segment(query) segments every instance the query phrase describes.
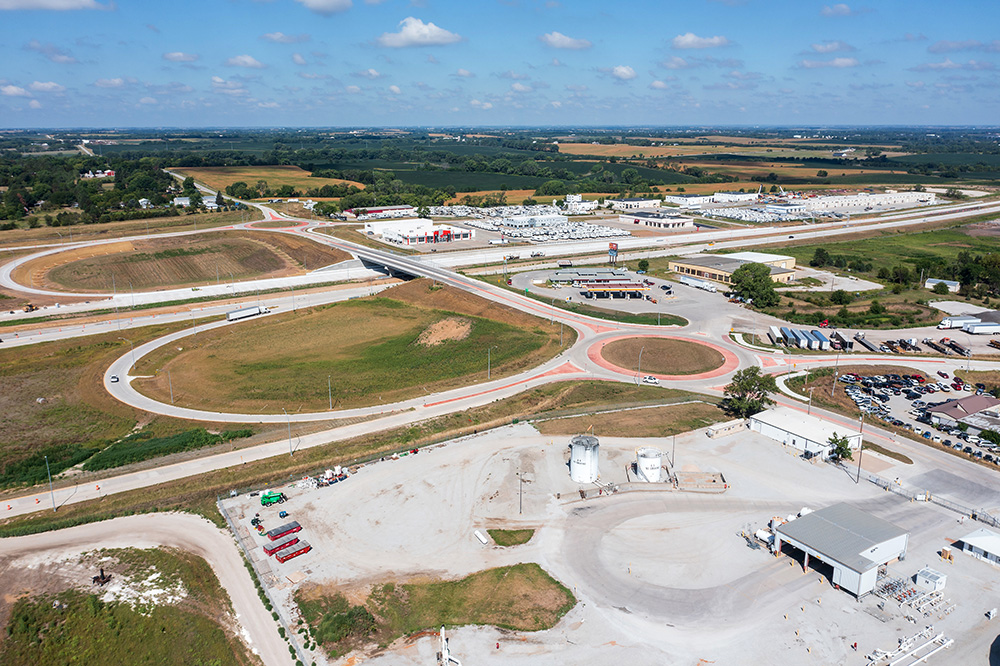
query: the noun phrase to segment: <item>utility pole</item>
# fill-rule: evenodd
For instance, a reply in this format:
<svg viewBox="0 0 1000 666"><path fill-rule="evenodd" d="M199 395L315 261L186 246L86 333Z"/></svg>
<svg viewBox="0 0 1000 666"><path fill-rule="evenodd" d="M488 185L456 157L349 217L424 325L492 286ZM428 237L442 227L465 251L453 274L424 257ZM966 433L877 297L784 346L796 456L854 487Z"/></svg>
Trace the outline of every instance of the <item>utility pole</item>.
<svg viewBox="0 0 1000 666"><path fill-rule="evenodd" d="M807 415L811 415L811 411L812 395L816 387L815 386L809 388L809 401L807 411Z"/></svg>
<svg viewBox="0 0 1000 666"><path fill-rule="evenodd" d="M840 351L838 351L835 364L835 372L832 384L831 385L831 397L833 397L837 380L839 375L839 363Z"/></svg>
<svg viewBox="0 0 1000 666"><path fill-rule="evenodd" d="M50 469L48 459L46 454L45 459L46 467L50 489L50 494L52 505L53 511L56 512L56 507L54 499L54 492L51 477Z"/></svg>

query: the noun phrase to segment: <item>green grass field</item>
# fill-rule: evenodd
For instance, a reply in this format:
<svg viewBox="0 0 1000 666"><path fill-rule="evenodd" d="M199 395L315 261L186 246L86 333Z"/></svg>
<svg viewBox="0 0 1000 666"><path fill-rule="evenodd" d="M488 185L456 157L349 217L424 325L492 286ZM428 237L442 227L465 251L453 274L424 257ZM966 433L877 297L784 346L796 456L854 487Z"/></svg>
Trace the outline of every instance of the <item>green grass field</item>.
<svg viewBox="0 0 1000 666"><path fill-rule="evenodd" d="M315 641L326 648L332 656L342 655L360 644L374 640L380 645L387 645L400 637L443 626L490 625L517 631L540 631L554 626L577 602L572 593L535 563L524 563L477 572L460 580L401 584L387 583L373 587L364 605L353 606L341 595L324 596L319 590L298 590L296 601Z"/></svg>
<svg viewBox="0 0 1000 666"><path fill-rule="evenodd" d="M559 333L542 320L505 309L490 309L480 313L485 301L422 281L393 288L382 298L367 298L280 315L259 322L222 328L188 341L179 353L174 346L159 350L139 362L138 374L153 375L158 367L171 372L175 404L233 412L328 410L331 397L335 408L350 408L407 399L485 380L490 360L490 377L497 378L532 367L559 352ZM135 386L145 393L169 401L169 388L164 371L158 377L136 381Z"/></svg>
<svg viewBox="0 0 1000 666"><path fill-rule="evenodd" d="M487 532L497 545L504 547L508 547L525 544L534 536L535 529L520 529L516 530L500 529L488 529Z"/></svg>
<svg viewBox="0 0 1000 666"><path fill-rule="evenodd" d="M97 595L70 589L55 594L21 598L14 603L0 648L0 662L6 666L34 666L40 664L72 664L81 663L231 666L248 666L257 662L247 651L240 640L226 631L218 620L231 613L228 599L211 569L205 561L186 552L173 550L128 550L101 551L100 555L113 558L116 562L101 564L117 578L142 581L157 573L162 585L182 588L186 597L178 602L160 605L142 604L134 607L125 601L101 601Z"/></svg>

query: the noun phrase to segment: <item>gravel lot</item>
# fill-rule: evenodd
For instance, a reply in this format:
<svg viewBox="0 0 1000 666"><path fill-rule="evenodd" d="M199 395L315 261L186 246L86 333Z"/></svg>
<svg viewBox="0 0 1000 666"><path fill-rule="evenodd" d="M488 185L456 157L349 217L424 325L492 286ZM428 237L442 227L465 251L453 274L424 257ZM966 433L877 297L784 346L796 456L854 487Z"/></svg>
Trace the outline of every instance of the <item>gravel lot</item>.
<svg viewBox="0 0 1000 666"><path fill-rule="evenodd" d="M449 632L453 654L467 664L514 664L697 663L700 658L718 664L865 664L864 653L876 647L894 649L898 640L932 623L957 643L929 663L983 663L997 632L983 616L996 602L1000 573L989 565L957 553L954 564L939 563L939 548L978 527L935 505L910 503L871 484L856 485L848 473L826 464L809 464L783 451L779 444L747 432L712 441L699 431L676 438L678 470L722 473L731 487L725 494L638 492L581 500L566 471L567 442L539 435L529 424L519 424L423 450L417 455L365 466L345 482L323 489L286 489L289 499L282 507L304 526L303 534L315 550L283 565L269 560L275 574L273 590L289 616L291 593L302 580L326 585L358 599L373 582L428 577L459 577L488 567L535 560L575 592L580 602L554 629L527 635L485 627L464 627ZM796 561L749 549L738 534L744 527L760 527L772 516L794 513L804 506L816 508L847 500L911 531L909 556L889 569L902 578L929 564L949 575L946 594L958 607L951 615L907 621L895 602L878 611L874 597L858 602L814 570L804 574ZM957 496L972 495L988 506L1000 505L1000 491L950 475L944 479L926 464L905 465L866 452L864 467L888 477L951 489ZM671 441L601 438L601 481L622 483L637 446L653 445L669 452ZM428 637L399 641L368 664L432 664L439 640ZM506 549L479 544L473 532L493 527L535 527L537 535L526 545ZM243 526L258 511L269 528L277 525L277 508L262 510L243 495L226 502ZM518 472L525 478L519 514ZM254 558L263 557L258 538Z"/></svg>

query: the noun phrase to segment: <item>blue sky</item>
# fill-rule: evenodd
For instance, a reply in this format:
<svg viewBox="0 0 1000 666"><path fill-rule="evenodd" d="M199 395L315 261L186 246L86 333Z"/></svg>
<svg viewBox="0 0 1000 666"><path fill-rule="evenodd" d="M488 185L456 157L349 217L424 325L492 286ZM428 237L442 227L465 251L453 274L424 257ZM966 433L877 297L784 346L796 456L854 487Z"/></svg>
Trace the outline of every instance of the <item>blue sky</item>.
<svg viewBox="0 0 1000 666"><path fill-rule="evenodd" d="M1000 95L1000 1L974 0L948 4L929 0L868 0L864 4L798 0L644 0L605 2L593 0L0 0L0 127L597 125L916 124L943 125L997 124Z"/></svg>

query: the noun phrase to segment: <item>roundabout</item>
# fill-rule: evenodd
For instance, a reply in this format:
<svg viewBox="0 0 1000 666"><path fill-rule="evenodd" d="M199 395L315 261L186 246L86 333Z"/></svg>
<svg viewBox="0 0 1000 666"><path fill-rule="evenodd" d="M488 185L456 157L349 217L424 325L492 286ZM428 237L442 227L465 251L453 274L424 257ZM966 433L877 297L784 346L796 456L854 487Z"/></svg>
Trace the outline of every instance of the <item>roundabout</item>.
<svg viewBox="0 0 1000 666"><path fill-rule="evenodd" d="M623 376L647 374L661 380L674 381L713 379L734 372L739 366L740 360L733 352L718 344L674 336L637 333L606 338L588 348L589 359L601 367ZM623 367L633 358L636 362L636 370ZM640 352L645 354L640 360Z"/></svg>

